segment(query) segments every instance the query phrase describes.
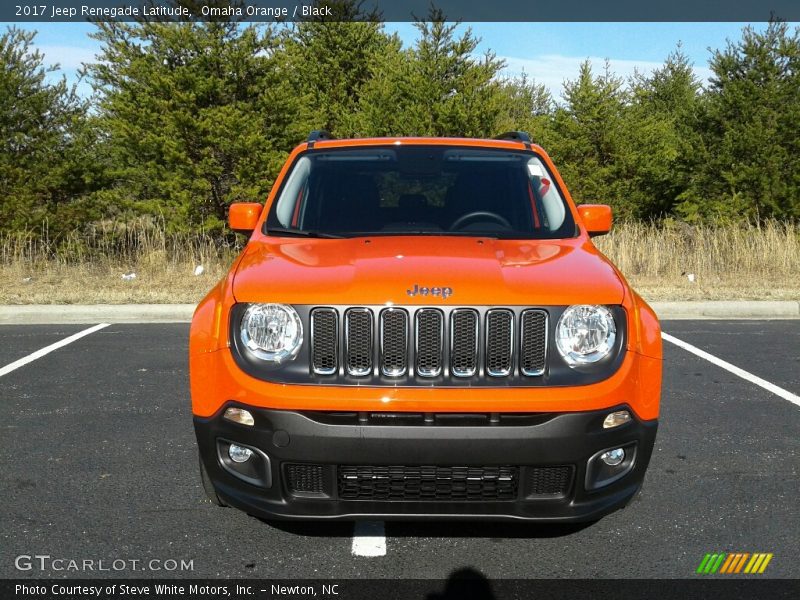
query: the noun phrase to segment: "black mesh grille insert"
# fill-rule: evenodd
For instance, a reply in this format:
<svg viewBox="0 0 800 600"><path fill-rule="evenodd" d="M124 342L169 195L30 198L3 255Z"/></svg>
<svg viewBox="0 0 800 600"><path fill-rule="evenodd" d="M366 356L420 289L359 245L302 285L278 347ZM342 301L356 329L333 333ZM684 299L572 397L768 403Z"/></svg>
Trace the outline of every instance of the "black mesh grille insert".
<svg viewBox="0 0 800 600"><path fill-rule="evenodd" d="M486 322L487 331L486 354L486 367L488 375L497 376L506 376L510 374L512 369L513 339L513 313L507 310L492 310L487 313Z"/></svg>
<svg viewBox="0 0 800 600"><path fill-rule="evenodd" d="M524 375L533 376L541 375L545 371L546 359L547 315L543 310L527 310L522 313L521 322L521 344L520 369Z"/></svg>
<svg viewBox="0 0 800 600"><path fill-rule="evenodd" d="M437 376L442 372L443 330L443 314L437 309L420 309L417 313L416 368L418 375L429 377Z"/></svg>
<svg viewBox="0 0 800 600"><path fill-rule="evenodd" d="M526 492L528 497L537 496L551 496L558 497L565 496L569 491L571 485L573 474L573 466L556 466L554 467L527 467L527 478Z"/></svg>
<svg viewBox="0 0 800 600"><path fill-rule="evenodd" d="M312 464L287 464L286 471L288 485L291 492L302 493L313 493L320 494L324 493L323 478L323 466Z"/></svg>
<svg viewBox="0 0 800 600"><path fill-rule="evenodd" d="M373 324L372 313L367 309L352 309L347 311L346 316L347 359L346 363L348 374L360 376L368 375L372 368L373 344Z"/></svg>
<svg viewBox="0 0 800 600"><path fill-rule="evenodd" d="M339 498L348 500L407 501L483 501L516 500L518 491L519 468L512 466L469 467L463 466L338 466L338 486Z"/></svg>
<svg viewBox="0 0 800 600"><path fill-rule="evenodd" d="M307 372L312 377L325 378L335 385L430 385L432 379L455 387L517 384L521 386L543 385L548 362L549 314L544 307L448 307L378 306L327 306L311 307L307 316L311 342L304 359L308 361ZM502 377L505 383L495 380Z"/></svg>
<svg viewBox="0 0 800 600"><path fill-rule="evenodd" d="M337 348L338 330L338 321L336 311L332 309L321 308L313 310L312 315L313 343L312 348L312 370L318 374L329 375L336 372L338 364Z"/></svg>
<svg viewBox="0 0 800 600"><path fill-rule="evenodd" d="M474 375L477 367L478 315L476 311L465 309L452 312L452 326L451 369L454 376L465 377Z"/></svg>
<svg viewBox="0 0 800 600"><path fill-rule="evenodd" d="M381 372L388 376L399 376L405 373L407 369L408 339L407 313L400 309L385 309L381 314L382 337Z"/></svg>

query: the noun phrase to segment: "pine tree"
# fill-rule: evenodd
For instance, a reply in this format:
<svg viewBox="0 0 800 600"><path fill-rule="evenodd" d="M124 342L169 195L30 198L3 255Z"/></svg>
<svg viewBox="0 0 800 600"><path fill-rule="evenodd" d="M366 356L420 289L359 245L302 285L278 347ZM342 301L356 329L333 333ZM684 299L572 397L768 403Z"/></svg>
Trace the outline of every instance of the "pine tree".
<svg viewBox="0 0 800 600"><path fill-rule="evenodd" d="M628 198L633 208L632 215L642 219L658 219L674 214L676 204L690 186L692 173L703 160L704 149L698 130L697 112L699 107L701 86L688 59L679 48L668 55L663 66L646 76L638 74L631 80L632 96L631 104L626 111L625 148L620 155L620 176L626 181Z"/></svg>
<svg viewBox="0 0 800 600"><path fill-rule="evenodd" d="M521 76L512 78L505 78L501 80L501 90L505 106L498 124L498 131L525 131L532 135L535 141L546 146L551 138L552 120L555 109L555 103L548 89L542 84L537 83L531 79L523 72Z"/></svg>
<svg viewBox="0 0 800 600"><path fill-rule="evenodd" d="M43 54L31 48L36 34L10 27L0 38L0 198L0 230L16 230L35 229L61 204L68 202L83 191L84 183L81 164L83 139L79 134L84 121L86 105L79 101L73 89L69 88L63 78L55 82L48 81L48 74L57 67L45 67Z"/></svg>
<svg viewBox="0 0 800 600"><path fill-rule="evenodd" d="M763 33L747 26L738 42L728 42L725 49L714 52L709 65L713 73L700 115L705 153L678 210L686 219L732 219L799 218L800 214L800 66L800 29L791 30L785 22L772 21Z"/></svg>
<svg viewBox="0 0 800 600"><path fill-rule="evenodd" d="M356 135L354 120L364 86L369 82L379 60L398 41L383 31L383 24L375 13L362 12L361 3L354 0L329 0L319 5L331 8L332 15L295 24L284 36L283 50L286 67L285 74L289 78L292 91L308 106L314 124L313 129L326 129L340 138Z"/></svg>
<svg viewBox="0 0 800 600"><path fill-rule="evenodd" d="M627 125L624 113L628 98L621 79L612 74L607 63L602 74L595 76L588 60L580 65L578 77L564 84L564 105L557 109L553 123L553 143L549 149L570 189L574 199L578 202L599 202L611 204L619 216L628 216L633 210L624 193L625 184L620 178L619 160L622 149L625 129Z"/></svg>
<svg viewBox="0 0 800 600"><path fill-rule="evenodd" d="M115 187L115 200L139 212L162 214L172 229L203 228L221 230L228 205L233 201L263 199L291 147L307 132L310 122L284 76L286 66L280 60L277 36L272 28L252 25L245 26L223 20L214 22L156 23L99 23L93 36L102 43L101 61L89 68L99 99L99 121L105 133Z"/></svg>
<svg viewBox="0 0 800 600"><path fill-rule="evenodd" d="M461 35L457 36L458 24L445 22L443 13L433 8L426 21L416 21L419 37L414 48L403 49L397 41L390 45L377 65L361 99L360 108L361 132L368 135L485 136L497 133L499 119L506 102L498 76L504 64L490 52L477 59L473 55L480 41L469 28Z"/></svg>

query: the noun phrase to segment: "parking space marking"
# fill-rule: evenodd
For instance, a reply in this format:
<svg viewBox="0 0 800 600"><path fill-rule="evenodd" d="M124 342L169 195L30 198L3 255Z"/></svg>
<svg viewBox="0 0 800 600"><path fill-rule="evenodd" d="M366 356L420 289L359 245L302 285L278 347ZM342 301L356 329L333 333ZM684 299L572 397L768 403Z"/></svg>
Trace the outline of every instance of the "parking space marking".
<svg viewBox="0 0 800 600"><path fill-rule="evenodd" d="M356 521L354 525L354 531L352 545L352 554L356 556L371 557L386 556L386 543L384 522L378 521Z"/></svg>
<svg viewBox="0 0 800 600"><path fill-rule="evenodd" d="M81 338L91 334L110 325L110 323L101 323L79 332L43 348L5 366L0 369L0 377L5 375L48 354L73 342Z"/></svg>
<svg viewBox="0 0 800 600"><path fill-rule="evenodd" d="M792 393L778 386L702 350L684 341L662 332L663 339L738 376L765 389L794 404L800 407L800 396Z"/></svg>

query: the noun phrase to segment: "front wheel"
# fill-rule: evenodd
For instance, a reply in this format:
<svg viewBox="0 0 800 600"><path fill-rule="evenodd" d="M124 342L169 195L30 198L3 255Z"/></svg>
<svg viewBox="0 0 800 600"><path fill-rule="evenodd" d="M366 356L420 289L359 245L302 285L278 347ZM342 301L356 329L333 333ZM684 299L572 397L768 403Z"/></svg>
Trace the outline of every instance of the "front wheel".
<svg viewBox="0 0 800 600"><path fill-rule="evenodd" d="M207 498L213 505L221 507L227 506L218 496L212 482L211 481L201 457L199 461L200 472L203 488Z"/></svg>

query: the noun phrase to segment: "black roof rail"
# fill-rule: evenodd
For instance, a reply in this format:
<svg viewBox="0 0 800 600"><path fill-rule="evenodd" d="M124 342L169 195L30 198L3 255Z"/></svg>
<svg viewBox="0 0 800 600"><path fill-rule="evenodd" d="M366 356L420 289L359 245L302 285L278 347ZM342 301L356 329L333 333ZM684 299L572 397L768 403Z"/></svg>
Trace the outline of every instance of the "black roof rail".
<svg viewBox="0 0 800 600"><path fill-rule="evenodd" d="M322 140L330 140L335 139L328 131L324 130L312 130L307 138L308 148L313 148L315 142Z"/></svg>
<svg viewBox="0 0 800 600"><path fill-rule="evenodd" d="M527 149L530 149L532 141L528 133L523 131L511 131L500 134L493 139L502 140L515 141L524 143Z"/></svg>

